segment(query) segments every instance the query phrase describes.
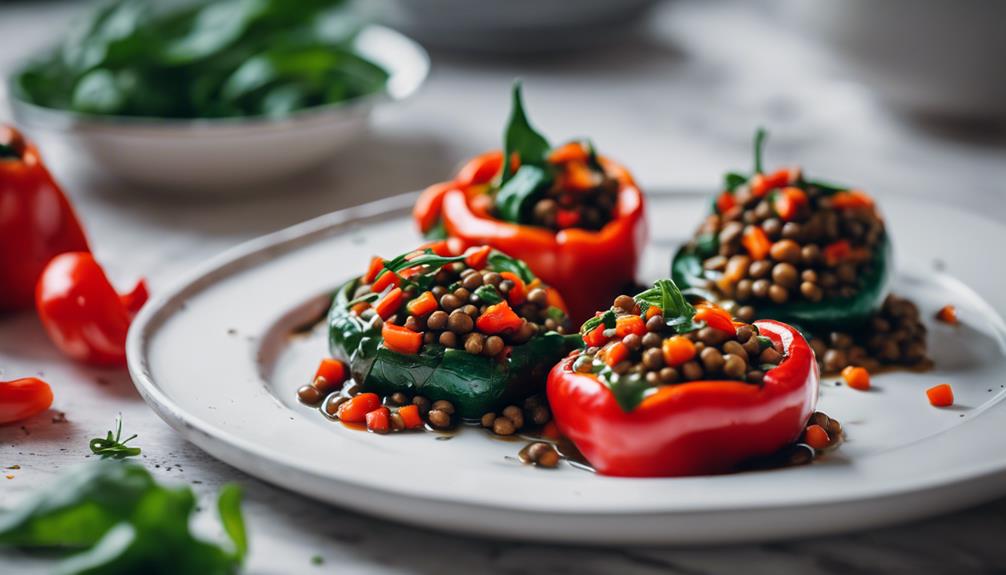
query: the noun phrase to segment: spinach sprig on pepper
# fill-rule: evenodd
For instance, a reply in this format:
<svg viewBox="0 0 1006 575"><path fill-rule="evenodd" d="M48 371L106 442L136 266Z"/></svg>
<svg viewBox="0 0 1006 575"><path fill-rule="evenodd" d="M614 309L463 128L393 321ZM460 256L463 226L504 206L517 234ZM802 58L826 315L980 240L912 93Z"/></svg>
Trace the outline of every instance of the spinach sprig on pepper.
<svg viewBox="0 0 1006 575"><path fill-rule="evenodd" d="M434 401L442 399L452 402L460 417L474 418L539 391L550 368L557 360L581 343L577 335L565 335L567 321L561 297L532 274L524 263L485 246L472 248L462 254L450 254L445 241L386 260L376 257L365 275L352 279L337 290L329 315L330 348L333 355L346 360L361 391L389 395L398 392L422 395Z"/></svg>

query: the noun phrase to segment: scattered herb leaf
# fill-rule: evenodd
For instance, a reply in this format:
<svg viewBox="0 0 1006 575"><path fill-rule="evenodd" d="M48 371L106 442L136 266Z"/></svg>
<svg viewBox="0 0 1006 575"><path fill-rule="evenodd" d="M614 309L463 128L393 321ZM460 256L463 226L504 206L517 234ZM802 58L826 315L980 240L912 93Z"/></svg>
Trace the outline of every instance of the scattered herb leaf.
<svg viewBox="0 0 1006 575"><path fill-rule="evenodd" d="M121 414L117 417L117 427L115 433L109 430L105 438L95 438L89 441L90 450L95 454L105 458L122 459L140 455L141 449L137 447L127 447L126 443L136 438L136 433L122 441L122 419Z"/></svg>

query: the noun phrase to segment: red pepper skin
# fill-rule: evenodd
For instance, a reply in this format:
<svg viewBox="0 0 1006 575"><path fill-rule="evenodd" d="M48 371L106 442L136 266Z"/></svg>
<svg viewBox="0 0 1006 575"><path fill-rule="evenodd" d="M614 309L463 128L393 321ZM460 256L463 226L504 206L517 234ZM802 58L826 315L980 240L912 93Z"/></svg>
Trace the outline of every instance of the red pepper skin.
<svg viewBox="0 0 1006 575"><path fill-rule="evenodd" d="M571 320L576 324L590 318L596 309L602 308L634 280L647 236L643 195L626 169L617 163L602 157L600 161L606 172L619 181L620 187L613 220L598 231L571 228L554 233L548 229L505 222L492 217L479 205L479 199L487 197L483 192L502 167L502 152L494 151L476 157L463 167L451 185L435 184L423 193L413 214L423 232L437 219L429 214L434 213L440 216L450 237L460 239L466 247L485 244L526 262L532 271L545 283L557 289L568 305Z"/></svg>
<svg viewBox="0 0 1006 575"><path fill-rule="evenodd" d="M815 407L819 382L818 367L810 347L796 329L770 319L755 322L761 333L775 342L781 342L788 355L780 365L767 372L762 386L733 381L697 381L663 387L630 412L623 411L608 388L592 374L577 373L571 370L575 355L557 364L550 373L547 385L547 395L558 430L572 441L599 473L614 476L651 477L704 475L728 472L748 458L772 454L799 437Z"/></svg>
<svg viewBox="0 0 1006 575"><path fill-rule="evenodd" d="M53 394L50 387L46 382L36 378L23 378L11 381L0 381L0 425L21 421L44 411L49 408L53 400Z"/></svg>
<svg viewBox="0 0 1006 575"><path fill-rule="evenodd" d="M44 165L35 146L25 142L21 158L0 158L0 312L27 309L33 305L36 281L49 261L58 254L70 251L89 251L87 240L72 208L61 189ZM0 136L16 136L20 141L20 134L0 124Z"/></svg>
<svg viewBox="0 0 1006 575"><path fill-rule="evenodd" d="M132 291L120 296L110 283L101 267L89 253L73 252L56 256L45 269L39 279L36 291L36 305L39 316L51 340L66 355L76 360L94 365L125 366L125 340L130 323L148 297L145 281L141 279Z"/></svg>

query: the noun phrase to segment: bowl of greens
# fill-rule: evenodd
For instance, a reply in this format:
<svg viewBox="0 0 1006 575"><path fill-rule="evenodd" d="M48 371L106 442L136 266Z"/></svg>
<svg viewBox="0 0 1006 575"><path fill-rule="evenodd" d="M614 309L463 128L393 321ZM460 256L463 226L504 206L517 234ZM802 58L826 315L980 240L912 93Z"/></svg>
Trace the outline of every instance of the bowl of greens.
<svg viewBox="0 0 1006 575"><path fill-rule="evenodd" d="M362 22L343 0L231 0L190 2L168 8L145 0L118 0L100 8L65 35L58 45L28 62L9 76L7 87L14 118L32 135L56 134L96 168L145 187L197 192L238 190L306 170L323 163L364 133L374 106L407 98L423 83L429 68L429 57L418 44L391 29Z"/></svg>

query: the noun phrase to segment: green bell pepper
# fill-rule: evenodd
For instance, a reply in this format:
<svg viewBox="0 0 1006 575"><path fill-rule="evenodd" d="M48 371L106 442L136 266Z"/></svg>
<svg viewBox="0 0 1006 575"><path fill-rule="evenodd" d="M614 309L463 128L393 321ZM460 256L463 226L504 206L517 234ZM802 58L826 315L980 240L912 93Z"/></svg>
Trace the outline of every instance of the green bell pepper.
<svg viewBox="0 0 1006 575"><path fill-rule="evenodd" d="M346 360L350 367L350 373L362 391L388 395L397 392L423 395L433 401L442 400L451 401L460 417L473 419L521 400L541 390L549 370L569 352L583 345L578 334L563 335L553 331L538 335L522 345L516 345L506 360L468 353L460 349L447 348L438 344L425 344L417 355L396 353L382 345L381 332L373 320L366 320L352 313L349 305L360 279L355 277L337 290L328 317L330 350L333 356Z"/></svg>

